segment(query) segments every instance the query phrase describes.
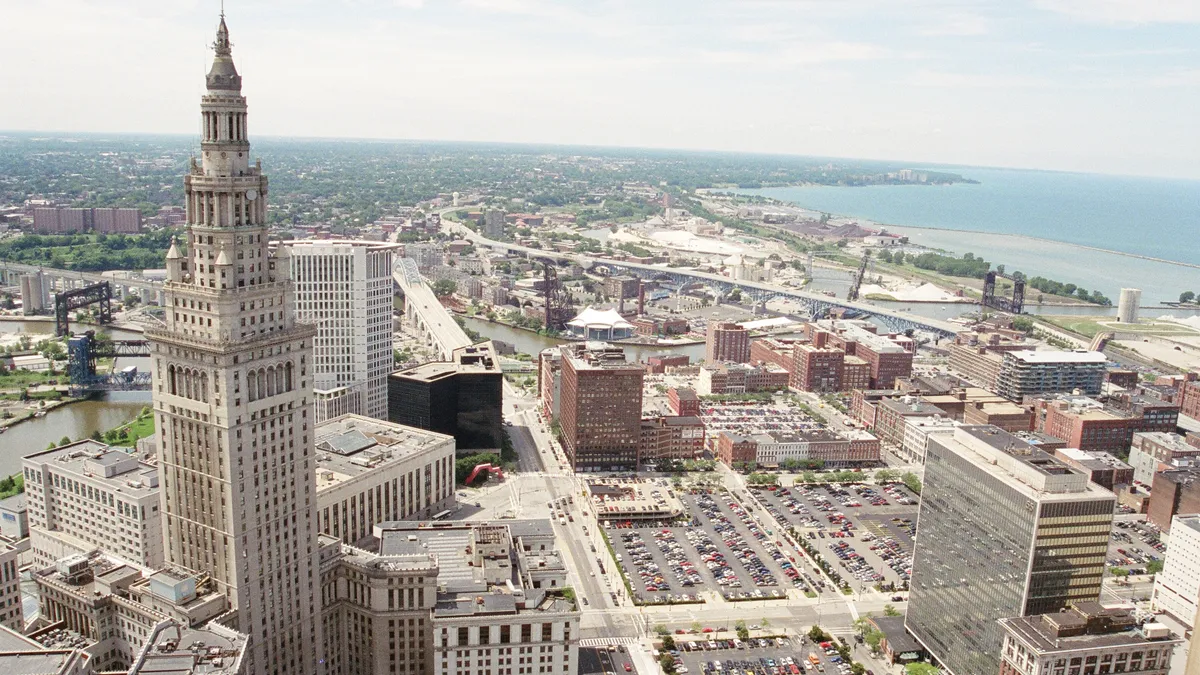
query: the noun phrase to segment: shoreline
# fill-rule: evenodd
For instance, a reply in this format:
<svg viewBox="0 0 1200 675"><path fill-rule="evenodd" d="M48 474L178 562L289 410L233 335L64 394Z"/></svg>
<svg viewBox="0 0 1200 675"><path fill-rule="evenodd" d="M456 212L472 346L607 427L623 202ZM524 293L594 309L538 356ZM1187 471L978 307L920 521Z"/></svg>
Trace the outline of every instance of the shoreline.
<svg viewBox="0 0 1200 675"><path fill-rule="evenodd" d="M1200 264L1173 260L1086 244L1070 242L1024 234L957 228L937 227L925 225L910 225L880 222L863 216L835 213L810 207L795 201L760 195L752 195L758 196L816 213L826 213L835 218L860 220L885 228L899 228L942 232L1009 237L1044 243L1049 243L1075 247L1087 250L1200 270ZM742 196L750 196L750 193L736 191L733 193ZM807 185L780 186L802 188ZM778 188L760 188L764 189L780 189ZM850 188L857 186L844 186Z"/></svg>

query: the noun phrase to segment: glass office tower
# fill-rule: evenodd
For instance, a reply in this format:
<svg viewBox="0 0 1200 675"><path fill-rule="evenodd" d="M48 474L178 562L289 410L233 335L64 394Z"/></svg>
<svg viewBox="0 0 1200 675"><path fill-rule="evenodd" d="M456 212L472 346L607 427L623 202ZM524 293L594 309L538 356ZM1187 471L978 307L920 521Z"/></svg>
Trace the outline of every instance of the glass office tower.
<svg viewBox="0 0 1200 675"><path fill-rule="evenodd" d="M1001 618L1053 612L1079 601L1098 599L1115 504L1114 494L1091 483L1085 475L995 426L963 426L950 436L929 439L906 627L952 675L994 674L999 671L1002 633L997 621Z"/></svg>

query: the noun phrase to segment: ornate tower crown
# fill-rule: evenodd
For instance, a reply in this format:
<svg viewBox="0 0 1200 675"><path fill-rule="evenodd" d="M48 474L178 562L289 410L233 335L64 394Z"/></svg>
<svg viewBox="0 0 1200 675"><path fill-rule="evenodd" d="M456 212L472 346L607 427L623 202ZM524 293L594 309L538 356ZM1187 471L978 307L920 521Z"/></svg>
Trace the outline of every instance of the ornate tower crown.
<svg viewBox="0 0 1200 675"><path fill-rule="evenodd" d="M222 13L217 33L217 38L213 45L215 56L213 64L207 76L207 86L209 90L219 90L240 91L241 85L241 79L232 60L231 51L232 44L229 39L228 29Z"/></svg>

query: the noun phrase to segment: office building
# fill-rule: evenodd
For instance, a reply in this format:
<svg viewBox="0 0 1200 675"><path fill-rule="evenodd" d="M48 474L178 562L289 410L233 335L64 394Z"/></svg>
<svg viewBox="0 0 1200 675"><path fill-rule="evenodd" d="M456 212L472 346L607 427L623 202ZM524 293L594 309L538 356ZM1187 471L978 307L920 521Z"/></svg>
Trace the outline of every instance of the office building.
<svg viewBox="0 0 1200 675"><path fill-rule="evenodd" d="M675 415L682 416L698 416L700 413L700 400L695 391L689 388L681 388L671 387L667 393L668 405Z"/></svg>
<svg viewBox="0 0 1200 675"><path fill-rule="evenodd" d="M1070 673L1112 673L1133 672L1151 675L1167 675L1174 650L1182 641L1163 624L1154 622L1140 623L1130 609L1102 607L1098 602L1081 602L1066 611L1035 616L1005 618L1000 620L1004 635L999 675L1066 675Z"/></svg>
<svg viewBox="0 0 1200 675"><path fill-rule="evenodd" d="M668 368L674 368L687 367L690 363L690 357L687 355L656 355L647 357L646 362L646 368L649 373L656 374L660 374L665 373Z"/></svg>
<svg viewBox="0 0 1200 675"><path fill-rule="evenodd" d="M1037 429L1066 441L1068 446L1090 451L1099 451L1122 455L1129 451L1134 432L1173 432L1178 424L1179 406L1148 395L1123 393L1102 401L1083 396L1064 394L1033 400L1034 408L1037 414Z"/></svg>
<svg viewBox="0 0 1200 675"><path fill-rule="evenodd" d="M696 393L703 396L787 390L790 377L787 371L776 366L767 364L755 366L744 363L719 362L719 363L700 366L696 389Z"/></svg>
<svg viewBox="0 0 1200 675"><path fill-rule="evenodd" d="M234 675L251 674L246 663L248 636L224 625L229 609L228 599L214 588L212 579L170 567L148 572L118 558L97 554L64 558L51 567L36 570L32 576L38 592L40 620L60 631L61 639L86 653L95 672L164 673ZM146 655L157 651L166 660L146 664ZM198 642L204 645L201 656L188 648Z"/></svg>
<svg viewBox="0 0 1200 675"><path fill-rule="evenodd" d="M1069 466L1085 473L1093 483L1116 493L1118 486L1128 485L1133 482L1133 468L1110 454L1104 452L1080 450L1076 448L1067 447L1054 450L1052 454Z"/></svg>
<svg viewBox="0 0 1200 675"><path fill-rule="evenodd" d="M1134 470L1134 480L1145 485L1151 485L1157 472L1174 468L1181 468L1176 464L1180 460L1196 461L1200 456L1200 448L1191 444L1182 436L1166 432L1137 432L1132 435L1128 462Z"/></svg>
<svg viewBox="0 0 1200 675"><path fill-rule="evenodd" d="M841 349L848 357L853 356L866 362L870 375L869 387L877 389L894 387L897 379L910 377L912 370L912 361L916 346L912 339L902 334L878 335L878 326L867 321L853 320L821 320L806 325L805 330L812 340L821 331L828 333L827 344L832 348ZM848 389L843 382L842 389Z"/></svg>
<svg viewBox="0 0 1200 675"><path fill-rule="evenodd" d="M794 352L796 341L790 339L768 338L760 338L751 341L751 350L750 363L757 365L768 363L773 364L790 372L794 372Z"/></svg>
<svg viewBox="0 0 1200 675"><path fill-rule="evenodd" d="M1076 391L1085 396L1093 396L1101 393L1107 361L1103 353L1088 351L1052 351L1017 350L1004 352L996 384L996 392L1008 399L1019 402L1026 396Z"/></svg>
<svg viewBox="0 0 1200 675"><path fill-rule="evenodd" d="M493 343L489 341L453 350L449 362L432 362L393 373L388 378L388 419L393 422L453 436L459 451L494 450L501 448L503 432L503 376Z"/></svg>
<svg viewBox="0 0 1200 675"><path fill-rule="evenodd" d="M948 347L950 369L975 384L989 390L996 388L1005 352L1032 349L1032 345L1022 332L1001 329L999 330L970 331L959 333Z"/></svg>
<svg viewBox="0 0 1200 675"><path fill-rule="evenodd" d="M26 673L32 675L95 675L90 655L80 648L66 645L55 645L52 640L41 636L31 637L0 624L0 671L11 673ZM42 640L50 644L43 644Z"/></svg>
<svg viewBox="0 0 1200 675"><path fill-rule="evenodd" d="M902 437L897 454L907 463L924 464L929 438L935 436L951 436L961 423L957 421L940 416L929 417L921 415L902 418L903 426Z"/></svg>
<svg viewBox="0 0 1200 675"><path fill-rule="evenodd" d="M603 286L604 295L607 299L614 300L618 300L633 298L637 297L640 284L640 280L631 276L609 276L604 279Z"/></svg>
<svg viewBox="0 0 1200 675"><path fill-rule="evenodd" d="M142 220L141 212L135 208L87 208L49 207L35 209L33 228L37 233L75 233L93 230L99 234L111 234L122 233L131 234L141 232Z"/></svg>
<svg viewBox="0 0 1200 675"><path fill-rule="evenodd" d="M797 342L794 346L794 365L792 370L790 386L794 389L812 392L837 392L843 390L843 377L846 353L841 349L828 346L829 333L825 331L814 331L811 344Z"/></svg>
<svg viewBox="0 0 1200 675"><path fill-rule="evenodd" d="M642 397L644 370L636 364L627 362L623 349L603 343L587 342L561 346L561 377L559 417L564 450L574 472L636 470L641 439Z"/></svg>
<svg viewBox="0 0 1200 675"><path fill-rule="evenodd" d="M29 536L28 513L28 501L26 493L19 493L0 501L0 538L10 541L16 542Z"/></svg>
<svg viewBox="0 0 1200 675"><path fill-rule="evenodd" d="M19 549L7 543L0 543L0 624L15 631L24 631L25 625L21 587L20 564L19 557L21 553Z"/></svg>
<svg viewBox="0 0 1200 675"><path fill-rule="evenodd" d="M641 446L639 452L639 461L643 463L666 459L684 460L700 458L703 454L705 443L705 427L701 420L694 416L658 416L643 419L641 423Z"/></svg>
<svg viewBox="0 0 1200 675"><path fill-rule="evenodd" d="M1156 473L1151 484L1151 494L1147 514L1148 521L1166 532L1170 531L1173 517L1178 514L1191 514L1200 513L1200 468L1189 467L1178 469L1172 469Z"/></svg>
<svg viewBox="0 0 1200 675"><path fill-rule="evenodd" d="M1156 575L1152 600L1152 609L1166 613L1189 628L1196 628L1194 620L1200 607L1200 515L1193 514L1173 516L1171 529L1170 547L1165 557L1162 571Z"/></svg>
<svg viewBox="0 0 1200 675"><path fill-rule="evenodd" d="M809 461L826 468L842 468L874 464L879 463L881 450L879 440L867 432L851 431L844 435L838 435L826 429L814 429L797 431L784 431L764 430L745 434L724 430L714 431L717 459L731 466L741 463L753 463L760 466L777 467L790 461L799 462Z"/></svg>
<svg viewBox="0 0 1200 675"><path fill-rule="evenodd" d="M882 442L898 447L903 445L906 428L919 419L932 420L946 416L943 410L914 396L883 398L875 408L874 423L872 429Z"/></svg>
<svg viewBox="0 0 1200 675"><path fill-rule="evenodd" d="M277 253L288 261L295 294L295 313L298 321L316 326L317 334L313 344L313 383L319 403L316 407L318 421L349 413L386 420L388 409L387 378L393 367L392 324L394 289L392 272L393 258L402 251L401 245L368 241L308 240L280 242Z"/></svg>
<svg viewBox="0 0 1200 675"><path fill-rule="evenodd" d="M103 550L145 567L156 568L164 564L164 546L160 512L159 474L155 465L143 460L134 449L112 447L91 438L26 456L23 465L30 530L30 549L35 566L45 567L66 556Z"/></svg>
<svg viewBox="0 0 1200 675"><path fill-rule="evenodd" d="M274 258L268 244L267 209L268 182L260 163L251 164L246 101L232 57L228 30L222 16L201 106L200 158L191 162L183 183L187 217L187 256L173 244L166 257L165 326L146 329L153 366L152 396L157 431L166 565L206 578L236 612L229 620L233 629L251 637L245 656L248 674L318 673L323 658L318 596L312 592L318 575L313 438L314 342L318 329L296 321L289 263Z"/></svg>
<svg viewBox="0 0 1200 675"><path fill-rule="evenodd" d="M750 359L750 344L749 331L737 323L719 323L715 322L708 325L706 343L706 362L710 364L724 362L747 363Z"/></svg>
<svg viewBox="0 0 1200 675"><path fill-rule="evenodd" d="M347 415L318 425L315 431L316 517L318 531L352 545L370 537L377 523L411 519L431 519L442 516L455 503L454 480L455 442L451 436L356 415Z"/></svg>
<svg viewBox="0 0 1200 675"><path fill-rule="evenodd" d="M918 525L921 535L916 542L906 626L948 672L957 675L998 672L1003 638L999 618L1055 613L1071 605L1099 599L1115 504L1114 494L1091 483L1086 476L1011 434L995 427L960 426L953 435L929 438Z"/></svg>

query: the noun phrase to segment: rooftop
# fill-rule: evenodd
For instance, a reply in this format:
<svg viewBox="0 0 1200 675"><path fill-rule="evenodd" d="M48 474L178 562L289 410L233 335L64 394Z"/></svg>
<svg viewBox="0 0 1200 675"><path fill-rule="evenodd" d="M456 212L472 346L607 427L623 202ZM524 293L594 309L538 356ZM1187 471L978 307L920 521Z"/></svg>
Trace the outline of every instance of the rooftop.
<svg viewBox="0 0 1200 675"><path fill-rule="evenodd" d="M946 448L1035 501L1061 501L1090 499L1113 499L1112 493L1091 483L1088 477L1081 472L1070 467L1052 455L1035 448L1023 439L992 425L965 425L957 428L952 436L932 438L930 442Z"/></svg>
<svg viewBox="0 0 1200 675"><path fill-rule="evenodd" d="M1031 364L1051 364L1064 363L1087 364L1107 364L1107 357L1101 352L1082 350L1065 351L1061 350L1018 350L1006 352L1006 356Z"/></svg>
<svg viewBox="0 0 1200 675"><path fill-rule="evenodd" d="M1129 609L1106 608L1094 601L1086 601L1056 613L1042 615L1001 619L1000 623L1011 637L1018 640L1039 654L1128 646L1132 647L1148 643L1181 643L1165 625L1157 623L1138 624Z"/></svg>
<svg viewBox="0 0 1200 675"><path fill-rule="evenodd" d="M45 466L47 470L59 473L69 473L95 482L108 484L112 490L135 499L155 494L158 489L158 476L156 468L152 464L141 462L135 449L108 445L91 439L86 439L77 442L24 456L24 462Z"/></svg>
<svg viewBox="0 0 1200 675"><path fill-rule="evenodd" d="M452 436L348 413L318 425L313 433L317 456L316 466L318 491L330 488L348 480L379 469L386 465L406 460L453 442Z"/></svg>

